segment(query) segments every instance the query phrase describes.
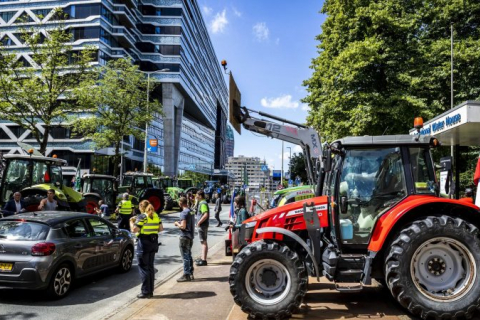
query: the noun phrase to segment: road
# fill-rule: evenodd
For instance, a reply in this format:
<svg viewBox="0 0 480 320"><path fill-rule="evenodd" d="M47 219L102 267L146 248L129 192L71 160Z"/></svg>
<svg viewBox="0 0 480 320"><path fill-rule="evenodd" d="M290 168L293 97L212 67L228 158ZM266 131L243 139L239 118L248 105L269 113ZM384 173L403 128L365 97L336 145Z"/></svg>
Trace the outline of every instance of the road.
<svg viewBox="0 0 480 320"><path fill-rule="evenodd" d="M39 320L43 319L47 320L106 319L132 302L140 291L140 278L136 259L131 271L125 274L120 274L113 270L104 272L98 275L79 280L70 294L63 299L56 301L48 301L41 292L5 289L0 289L0 320L33 319ZM179 212L161 216L164 224L164 230L160 236L162 244L155 258L155 267L158 271L156 275L156 286L172 277L182 266L182 260L180 256L178 243L179 233L173 223L178 220ZM224 228L216 228L216 222L211 215L208 239L209 247L222 246L225 234ZM201 247L197 237L193 247L193 257L200 256ZM228 220L228 205L224 205L221 218L224 222ZM214 205L209 205L212 213Z"/></svg>

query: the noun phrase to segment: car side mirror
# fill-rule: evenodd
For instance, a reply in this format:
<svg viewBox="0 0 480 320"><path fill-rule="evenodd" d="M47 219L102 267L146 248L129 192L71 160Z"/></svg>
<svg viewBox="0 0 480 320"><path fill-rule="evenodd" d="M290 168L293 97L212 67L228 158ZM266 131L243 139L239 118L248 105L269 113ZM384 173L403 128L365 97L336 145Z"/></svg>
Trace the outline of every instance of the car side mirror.
<svg viewBox="0 0 480 320"><path fill-rule="evenodd" d="M341 196L340 201L340 213L342 214L346 214L348 209L348 201L346 196Z"/></svg>

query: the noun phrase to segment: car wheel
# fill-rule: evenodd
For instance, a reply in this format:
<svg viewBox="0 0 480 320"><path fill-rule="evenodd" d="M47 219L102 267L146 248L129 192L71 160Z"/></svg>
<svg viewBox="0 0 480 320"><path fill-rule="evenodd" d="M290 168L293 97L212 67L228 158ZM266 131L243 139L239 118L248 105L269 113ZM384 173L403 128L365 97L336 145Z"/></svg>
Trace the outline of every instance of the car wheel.
<svg viewBox="0 0 480 320"><path fill-rule="evenodd" d="M120 262L119 268L120 272L125 273L131 270L133 259L133 250L129 245L123 252L121 257Z"/></svg>
<svg viewBox="0 0 480 320"><path fill-rule="evenodd" d="M48 289L48 294L51 298L56 299L60 299L66 296L70 291L72 285L73 277L70 265L64 263L59 266L55 271L52 276Z"/></svg>

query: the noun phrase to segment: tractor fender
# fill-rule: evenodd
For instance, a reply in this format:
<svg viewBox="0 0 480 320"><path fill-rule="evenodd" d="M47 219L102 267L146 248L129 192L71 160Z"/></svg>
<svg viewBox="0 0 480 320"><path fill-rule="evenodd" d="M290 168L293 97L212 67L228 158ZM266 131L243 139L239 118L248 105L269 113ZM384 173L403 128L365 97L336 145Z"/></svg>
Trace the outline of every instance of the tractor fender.
<svg viewBox="0 0 480 320"><path fill-rule="evenodd" d="M299 243L307 252L311 259L314 264L316 276L317 276L317 281L320 281L320 270L313 253L308 246L305 241L296 234L288 230L282 228L276 227L266 227L258 229L254 231L259 234L266 233L279 233L289 237L293 239Z"/></svg>
<svg viewBox="0 0 480 320"><path fill-rule="evenodd" d="M100 199L102 199L101 195L97 193L84 193L83 196L84 198L89 197L87 196L94 197Z"/></svg>
<svg viewBox="0 0 480 320"><path fill-rule="evenodd" d="M370 243L368 247L368 251L379 252L392 232L404 225L400 220L405 221L412 217L416 219L426 215L439 214L447 214L454 209L456 214L460 214L465 218L470 216L470 220L475 220L479 221L479 208L473 204L453 199L441 198L433 196L411 196L406 198L399 203L380 217L378 219L374 227ZM435 209L435 212L433 212L427 209Z"/></svg>

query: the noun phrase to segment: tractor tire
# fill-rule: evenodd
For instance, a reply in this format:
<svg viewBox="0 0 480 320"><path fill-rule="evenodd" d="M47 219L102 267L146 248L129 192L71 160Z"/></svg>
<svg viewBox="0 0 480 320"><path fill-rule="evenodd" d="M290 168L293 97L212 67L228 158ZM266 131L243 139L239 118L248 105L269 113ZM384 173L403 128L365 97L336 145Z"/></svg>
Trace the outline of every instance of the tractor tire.
<svg viewBox="0 0 480 320"><path fill-rule="evenodd" d="M459 218L444 215L436 217L429 217L414 222L399 233L392 243L385 262L385 274L387 286L396 300L411 313L423 319L467 319L471 318L475 310L480 308L480 276L477 275L480 267L480 248L479 229L473 225Z"/></svg>
<svg viewBox="0 0 480 320"><path fill-rule="evenodd" d="M155 209L156 212L159 213L161 212L164 206L165 200L164 196L163 196L162 192L154 189L149 189L151 190L147 190L140 201L143 200L147 200L152 204Z"/></svg>
<svg viewBox="0 0 480 320"><path fill-rule="evenodd" d="M86 196L85 199L86 204L85 209L87 213L92 214L96 214L95 209L99 208L99 207L98 203L100 199L94 196Z"/></svg>
<svg viewBox="0 0 480 320"><path fill-rule="evenodd" d="M174 202L172 198L168 195L166 195L165 198L165 210L172 210L174 206Z"/></svg>
<svg viewBox="0 0 480 320"><path fill-rule="evenodd" d="M257 241L246 246L236 257L231 267L229 279L230 291L234 298L235 303L240 306L242 310L254 319L282 319L288 317L298 309L307 291L307 275L304 265L296 253L287 247L274 242Z"/></svg>

